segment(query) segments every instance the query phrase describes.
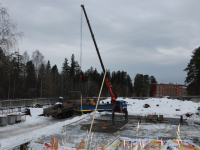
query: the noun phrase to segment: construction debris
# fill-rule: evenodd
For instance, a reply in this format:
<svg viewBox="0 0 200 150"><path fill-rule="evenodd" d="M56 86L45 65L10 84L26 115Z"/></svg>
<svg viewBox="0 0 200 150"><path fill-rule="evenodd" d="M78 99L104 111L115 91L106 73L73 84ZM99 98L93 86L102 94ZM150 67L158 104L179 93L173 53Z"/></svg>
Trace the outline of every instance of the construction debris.
<svg viewBox="0 0 200 150"><path fill-rule="evenodd" d="M148 104L144 104L143 107L146 108L150 107L150 105Z"/></svg>

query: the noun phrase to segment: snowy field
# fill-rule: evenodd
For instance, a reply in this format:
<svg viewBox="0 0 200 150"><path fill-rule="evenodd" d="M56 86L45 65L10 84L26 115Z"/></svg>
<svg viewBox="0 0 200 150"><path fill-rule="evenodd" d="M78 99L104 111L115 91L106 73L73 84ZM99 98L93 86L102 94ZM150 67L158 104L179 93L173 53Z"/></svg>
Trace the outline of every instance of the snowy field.
<svg viewBox="0 0 200 150"><path fill-rule="evenodd" d="M186 116L184 115L188 113L193 114L195 114L190 118L194 118L199 119L199 116L194 115L197 113L198 113L198 107L200 107L200 103L195 103L191 101L182 101L175 99L173 100L166 97L164 98L151 98L144 100L133 99L123 98L119 98L116 100L122 100L127 102L128 107L128 111L129 115L140 115L142 116L150 114L164 115L164 117L180 118L180 115ZM151 106L148 108L144 108L143 105L145 104L149 104ZM101 103L103 102L105 103L110 102L110 99L106 99L106 100L101 101ZM176 111L176 109L180 109L180 111ZM158 105L160 106L157 106Z"/></svg>
<svg viewBox="0 0 200 150"><path fill-rule="evenodd" d="M35 141L39 141L50 142L50 136L61 136L66 139L71 143L67 145L73 149L73 142L75 147L77 147L83 137L87 137L87 132L79 129L81 128L77 124L84 123L90 123L93 115L93 113L83 115L65 119L56 119L49 117L39 116L37 115L42 114L43 108L31 108L31 112L32 116L26 116L26 121L18 124L3 126L5 127L0 127L0 150L11 149L18 145L26 142L31 141L29 147L32 149L39 149L42 145L38 143L35 143ZM145 100L141 100L124 98L118 98L118 100L123 100L127 102L129 115L137 115L144 116L150 114L164 115L164 117L180 118L180 115L183 115L183 118L188 120L190 126L184 127L181 128L181 131L185 131L183 137L186 138L191 138L191 136L199 136L200 132L199 127L194 127L194 122L200 122L200 116L195 114L199 112L197 109L200 105L200 103L196 103L189 101L185 101L173 100L165 98L150 98ZM166 130L170 130L175 134L177 130L177 126L162 124L140 124L141 132L140 134L142 138L148 136L151 138L162 136L170 136ZM120 134L121 135L129 137L135 137L137 133L135 125L129 125L129 130L121 131ZM112 140L116 135L101 134L93 133L96 138L98 135L98 140L103 140L105 141ZM96 117L101 117L99 116L106 113L108 112L98 113L97 111ZM189 118L185 116L186 113L194 114ZM70 129L62 127L69 125L74 127ZM151 106L148 108L144 108L143 105L148 104ZM109 98L103 101L106 102L111 100ZM155 132L150 131L159 131L155 136ZM180 111L176 111L176 109L180 109ZM147 136L147 130L151 130L148 132ZM62 144L62 142L59 143Z"/></svg>

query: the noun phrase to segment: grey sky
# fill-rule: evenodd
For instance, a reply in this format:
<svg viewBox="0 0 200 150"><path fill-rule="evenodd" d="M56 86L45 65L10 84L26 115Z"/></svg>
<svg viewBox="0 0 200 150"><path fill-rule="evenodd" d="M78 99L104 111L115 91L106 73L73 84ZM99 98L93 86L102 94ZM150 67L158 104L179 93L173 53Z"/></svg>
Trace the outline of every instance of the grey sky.
<svg viewBox="0 0 200 150"><path fill-rule="evenodd" d="M80 63L80 45L81 9L80 5L84 4L98 46L106 69L113 71L123 70L127 72L133 80L137 73L152 75L156 78L158 82L183 84L187 73L183 71L186 67L190 59L191 52L199 46L200 36L199 37L200 30L199 26L200 22L199 13L200 15L200 1L196 0L188 1L178 0L174 1L170 0L161 1L157 0L141 1L105 0L101 1L89 0L85 1L75 0L61 0L57 1L53 0L2 0L1 5L9 9L10 18L18 24L18 31L24 32L25 36L19 46L21 55L26 49L31 59L32 52L37 49L45 56L45 60L50 60L52 67L55 63L60 70L66 56L70 60L72 54L75 54L75 59ZM83 34L82 45L82 68L84 71L92 66L100 72L102 71L88 27L85 20L85 16L83 14L83 25L82 30Z"/></svg>

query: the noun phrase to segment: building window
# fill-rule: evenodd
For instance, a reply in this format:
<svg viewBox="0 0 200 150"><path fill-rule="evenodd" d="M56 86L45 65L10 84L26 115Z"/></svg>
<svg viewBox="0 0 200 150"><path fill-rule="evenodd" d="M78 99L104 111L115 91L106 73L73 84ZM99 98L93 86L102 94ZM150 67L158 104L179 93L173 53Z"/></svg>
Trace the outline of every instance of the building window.
<svg viewBox="0 0 200 150"><path fill-rule="evenodd" d="M156 93L159 93L159 91L156 91Z"/></svg>

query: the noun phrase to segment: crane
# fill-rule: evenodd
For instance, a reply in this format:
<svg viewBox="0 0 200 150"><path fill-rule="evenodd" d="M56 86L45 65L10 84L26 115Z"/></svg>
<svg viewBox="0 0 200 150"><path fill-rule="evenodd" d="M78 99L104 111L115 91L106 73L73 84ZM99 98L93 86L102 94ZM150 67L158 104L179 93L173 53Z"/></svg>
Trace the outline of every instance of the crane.
<svg viewBox="0 0 200 150"><path fill-rule="evenodd" d="M99 50L97 46L97 44L93 33L92 30L90 23L85 10L84 5L81 5L82 8L85 15L86 21L88 25L91 35L92 38L96 49L97 54L99 58L103 72L105 73L105 69L103 64ZM109 81L108 77L106 77L105 80L107 86L109 90L111 97L111 101L113 106L114 105L116 101L117 97L115 97L113 93L111 88L112 86L112 85Z"/></svg>

